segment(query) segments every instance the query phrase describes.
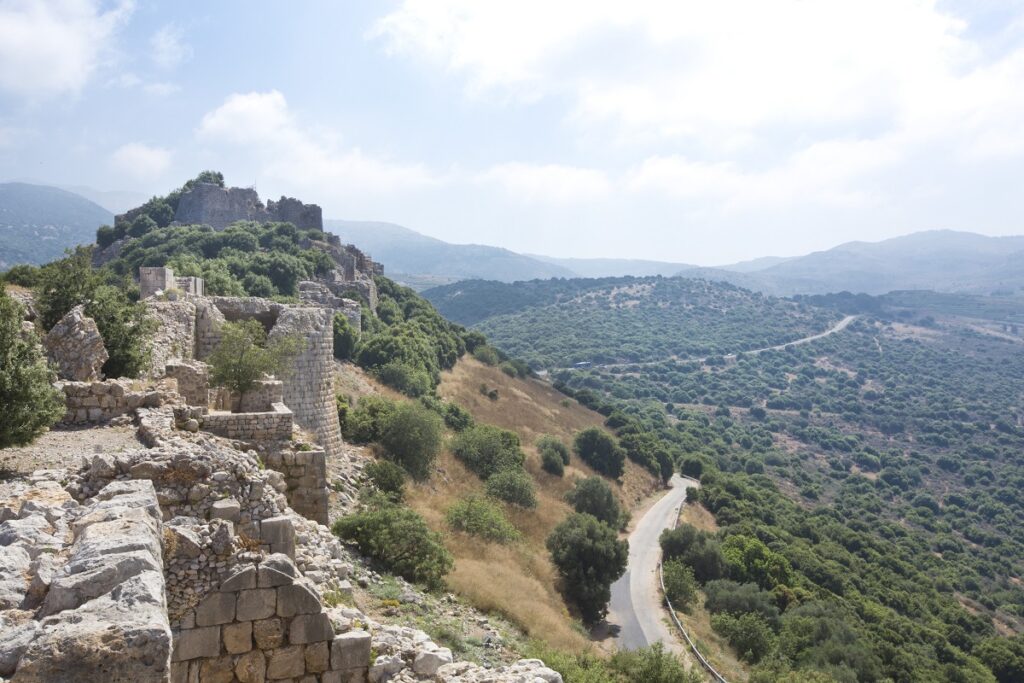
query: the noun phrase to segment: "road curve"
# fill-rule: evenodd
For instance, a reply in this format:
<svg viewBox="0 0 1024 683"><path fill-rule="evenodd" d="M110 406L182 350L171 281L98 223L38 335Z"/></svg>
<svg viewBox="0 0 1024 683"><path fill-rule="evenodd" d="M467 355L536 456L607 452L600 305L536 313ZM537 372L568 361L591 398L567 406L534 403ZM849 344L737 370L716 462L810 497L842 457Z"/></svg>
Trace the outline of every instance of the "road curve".
<svg viewBox="0 0 1024 683"><path fill-rule="evenodd" d="M745 355L756 355L764 352L782 350L787 348L812 342L824 338L841 331L860 316L854 315L847 315L833 326L823 332L774 346L738 352ZM665 359L654 361L646 361L596 364L592 367L607 368L632 367L639 367L657 365L668 360L680 362L706 362L711 356L695 358L680 358L675 355ZM726 359L735 358L737 353L720 356Z"/></svg>
<svg viewBox="0 0 1024 683"><path fill-rule="evenodd" d="M619 649L631 650L662 642L668 650L683 653L685 648L666 622L667 615L662 605L658 567L660 556L659 538L662 531L672 525L674 517L685 502L686 489L700 485L697 481L675 475L670 482L671 489L646 512L629 535L629 555L626 573L611 588L611 598L607 620Z"/></svg>

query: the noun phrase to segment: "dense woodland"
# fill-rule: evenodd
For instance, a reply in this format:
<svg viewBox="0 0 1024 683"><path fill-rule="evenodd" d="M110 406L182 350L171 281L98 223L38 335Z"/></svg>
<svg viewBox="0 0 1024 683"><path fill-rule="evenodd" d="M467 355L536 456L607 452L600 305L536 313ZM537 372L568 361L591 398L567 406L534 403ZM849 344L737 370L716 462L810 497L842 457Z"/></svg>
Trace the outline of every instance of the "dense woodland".
<svg viewBox="0 0 1024 683"><path fill-rule="evenodd" d="M1024 593L1022 589L1024 450L1024 354L1018 342L947 316L969 311L963 299L902 294L887 299L856 302L854 296L804 301L806 320L830 321L818 306L848 313L852 302L872 309L844 331L806 345L769 352L725 357L735 346L725 343L702 362L666 358L661 339L638 343L634 363L555 370L552 377L563 391L606 415L624 445L644 443L647 451L664 449L684 473L702 479L698 500L714 514L721 530L713 535L682 529L682 538L666 539L666 556L682 562L692 573L716 628L752 667L752 681L774 681L788 675L838 681L1024 681ZM621 315L613 305L597 309L583 300L560 304L568 320L577 304L586 323L615 328ZM526 345L547 333L548 320L519 314L516 326L497 327ZM589 337L599 358L616 356L615 333ZM567 335L554 337L547 358L572 358L574 343ZM986 308L991 318L1013 320L1022 313L1005 300ZM769 299L759 312L769 314L785 304ZM759 313L751 312L747 324L760 329ZM489 319L478 328L494 330Z"/></svg>
<svg viewBox="0 0 1024 683"><path fill-rule="evenodd" d="M475 326L505 351L537 368L565 367L577 363L614 363L679 357L690 358L772 346L822 331L840 318L836 312L752 293L728 284L680 278L615 278L536 281L508 284L475 281L431 289L424 293L448 319Z"/></svg>

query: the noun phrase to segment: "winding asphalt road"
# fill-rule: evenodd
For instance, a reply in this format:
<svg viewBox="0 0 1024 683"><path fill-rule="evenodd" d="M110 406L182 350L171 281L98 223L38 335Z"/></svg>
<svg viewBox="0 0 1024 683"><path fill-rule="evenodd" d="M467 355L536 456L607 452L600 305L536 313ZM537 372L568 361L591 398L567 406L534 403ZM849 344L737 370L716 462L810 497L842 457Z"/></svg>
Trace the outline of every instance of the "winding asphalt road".
<svg viewBox="0 0 1024 683"><path fill-rule="evenodd" d="M667 614L662 605L658 567L660 556L659 536L664 529L672 526L674 518L685 501L686 489L700 485L697 481L676 475L669 481L672 488L645 513L629 536L629 555L626 573L611 588L611 598L607 620L613 631L618 626L618 631L614 638L619 649L637 649L661 641L667 649L679 652L685 649L674 631L666 624Z"/></svg>

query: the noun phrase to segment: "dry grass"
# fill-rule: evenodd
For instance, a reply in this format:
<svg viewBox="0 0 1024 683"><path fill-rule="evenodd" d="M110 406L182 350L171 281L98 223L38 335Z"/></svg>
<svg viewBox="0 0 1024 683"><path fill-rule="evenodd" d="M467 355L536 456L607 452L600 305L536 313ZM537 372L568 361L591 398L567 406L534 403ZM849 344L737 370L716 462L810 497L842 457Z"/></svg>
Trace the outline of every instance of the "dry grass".
<svg viewBox="0 0 1024 683"><path fill-rule="evenodd" d="M538 502L535 511L506 506L510 520L522 534L522 540L507 547L446 530L444 522L445 511L458 498L483 491L483 483L447 451L438 459L438 472L427 483L410 486L408 504L423 515L431 527L445 532L447 546L455 558L455 568L447 579L452 589L482 609L501 613L529 634L541 638L555 648L577 652L593 648L589 639L575 628L566 606L555 586L557 577L544 544L549 533L571 510L563 500L574 478L595 474L588 466L574 458L562 478L543 472L534 444L540 435L550 434L569 444L577 430L602 425L603 417L569 400L543 382L512 378L473 359L465 359L443 376L438 395L465 407L478 422L494 424L518 433L527 455L526 469L535 480ZM645 498L658 486L654 477L632 463L628 463L622 485L612 485L630 508ZM478 392L481 382L499 391L499 399L494 402Z"/></svg>
<svg viewBox="0 0 1024 683"><path fill-rule="evenodd" d="M701 503L686 503L680 518L680 522L689 524L703 531L714 533L718 531L718 525L712 514Z"/></svg>
<svg viewBox="0 0 1024 683"><path fill-rule="evenodd" d="M677 612L677 615L702 654L725 679L734 683L741 683L749 679L749 670L746 664L739 660L725 639L720 636L711 628L710 615L704 608L701 599L701 605L695 605L691 608L689 613Z"/></svg>

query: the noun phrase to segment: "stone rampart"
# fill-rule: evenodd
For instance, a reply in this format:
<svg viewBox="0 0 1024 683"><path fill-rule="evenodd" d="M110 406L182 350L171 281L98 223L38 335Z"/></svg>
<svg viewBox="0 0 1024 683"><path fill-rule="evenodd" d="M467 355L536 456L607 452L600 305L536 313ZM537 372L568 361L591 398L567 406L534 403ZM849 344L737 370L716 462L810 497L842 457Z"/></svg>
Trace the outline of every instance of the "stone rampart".
<svg viewBox="0 0 1024 683"><path fill-rule="evenodd" d="M294 563L285 555L274 554L258 562L240 566L183 618L175 639L171 666L173 683L193 681L230 681L257 682L277 680L309 681L313 683L361 683L366 680L371 658L371 634L360 629L337 633L316 588L301 576Z"/></svg>
<svg viewBox="0 0 1024 683"><path fill-rule="evenodd" d="M264 206L256 190L248 188L226 188L210 183L198 183L181 195L174 218L175 223L184 225L193 224L206 224L220 231L236 221L249 220L259 222L289 222L301 229L323 230L322 209L314 204L304 204L298 199L283 197L276 202L271 200Z"/></svg>
<svg viewBox="0 0 1024 683"><path fill-rule="evenodd" d="M148 376L153 377L163 377L169 362L181 359L195 358L196 346L197 307L193 301L164 301L148 299L144 303L146 307L147 317L155 323L155 328L148 341L150 356Z"/></svg>

